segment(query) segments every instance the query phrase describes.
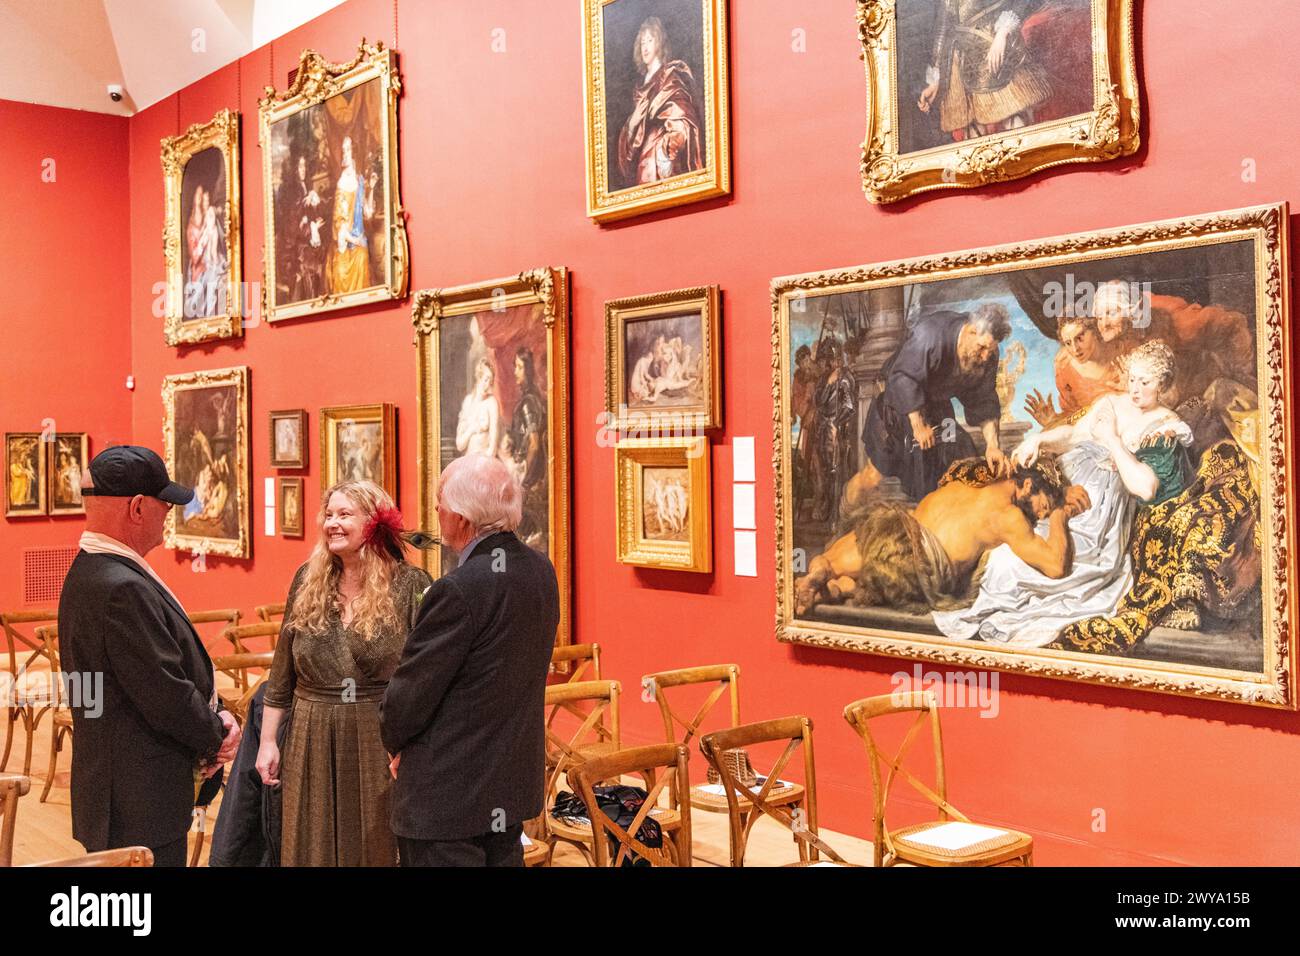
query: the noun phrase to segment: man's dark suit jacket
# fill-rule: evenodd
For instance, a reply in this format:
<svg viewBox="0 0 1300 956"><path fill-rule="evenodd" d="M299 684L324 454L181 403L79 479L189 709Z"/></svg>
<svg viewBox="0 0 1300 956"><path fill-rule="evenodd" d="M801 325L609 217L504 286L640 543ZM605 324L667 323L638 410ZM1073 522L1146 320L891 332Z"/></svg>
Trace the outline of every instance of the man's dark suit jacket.
<svg viewBox="0 0 1300 956"><path fill-rule="evenodd" d="M497 532L481 540L464 563L433 583L421 606L398 667L388 685L381 708L381 736L388 752L402 756L391 798L391 826L396 836L424 840L463 840L519 824L542 812L544 771L544 694L559 617L559 596L555 571L546 557L524 544L512 532Z"/></svg>
<svg viewBox="0 0 1300 956"><path fill-rule="evenodd" d="M74 837L92 852L118 845L162 846L183 837L190 827L195 798L193 771L197 761L213 757L224 739L225 727L209 705L214 679L210 658L182 608L141 567L122 557L80 551L72 564L62 588L58 624L62 671L70 674L103 673L102 711L98 717L86 716L84 707L72 709L74 729L71 792Z"/></svg>

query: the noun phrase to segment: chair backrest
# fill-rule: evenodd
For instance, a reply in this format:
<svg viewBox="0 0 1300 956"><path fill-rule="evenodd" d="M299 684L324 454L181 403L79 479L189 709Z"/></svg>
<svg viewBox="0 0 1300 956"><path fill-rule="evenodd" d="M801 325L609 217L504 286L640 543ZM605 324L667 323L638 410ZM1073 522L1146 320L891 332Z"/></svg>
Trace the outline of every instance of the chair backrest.
<svg viewBox="0 0 1300 956"><path fill-rule="evenodd" d="M26 865L32 867L50 868L127 867L152 867L154 862L152 850L142 846L135 846L105 850L67 859L41 862Z"/></svg>
<svg viewBox="0 0 1300 956"><path fill-rule="evenodd" d="M691 866L690 800L669 805L680 814L680 836L676 843L677 859L668 853L669 837L665 834L662 848L649 847L637 838L638 831L666 788L685 787L689 754L686 746L679 744L660 744L624 750L589 760L572 770L569 780L586 805L593 832L593 852L596 867L621 867L630 854L635 854L654 866ZM643 779L648 794L645 801L626 829L620 826L600 809L593 787L601 781L615 779L635 773ZM614 837L618 848L616 853L611 853L605 834Z"/></svg>
<svg viewBox="0 0 1300 956"><path fill-rule="evenodd" d="M702 667L688 667L646 675L641 678L642 700L648 695L659 707L659 713L664 723L664 741L689 745L723 694L727 692L731 706L731 727L740 727L740 666L736 664L709 664ZM692 717L685 717L673 709L669 696L676 696L680 702L682 695L669 695L668 688L695 686L713 683L713 687ZM682 783L689 791L690 781L683 779ZM674 792L673 801L678 798Z"/></svg>
<svg viewBox="0 0 1300 956"><path fill-rule="evenodd" d="M561 671L554 665L577 662L569 671L565 683L571 683L586 680L601 680L600 647L598 643L555 646L551 655L552 673L557 673Z"/></svg>
<svg viewBox="0 0 1300 956"><path fill-rule="evenodd" d="M238 625L241 615L239 609L213 609L215 610L188 611L187 616L209 653L221 653L214 647L214 643L224 638L224 632L227 627ZM220 625L220 627L205 627L205 625Z"/></svg>
<svg viewBox="0 0 1300 956"><path fill-rule="evenodd" d="M45 649L40 638L28 633L27 629L17 625L35 625L57 622L57 610L51 609L24 611L0 612L0 625L3 629L5 636L9 674L16 680L20 672L45 656Z"/></svg>
<svg viewBox="0 0 1300 956"><path fill-rule="evenodd" d="M875 826L874 853L876 865L880 866L885 856L893 854L893 846L886 823L886 809L895 778L900 775L918 792L937 807L942 821L954 818L963 822L971 821L947 801L946 784L938 704L932 692L914 691L864 698L849 704L844 711L844 717L862 739L867 749L873 786ZM920 729L927 721L930 726L934 755L936 785L933 789L924 783L904 766L903 762ZM870 722L886 716L909 713L916 715L904 736L895 754L891 757L874 737ZM882 762L889 768L882 784Z"/></svg>
<svg viewBox="0 0 1300 956"><path fill-rule="evenodd" d="M270 622L282 619L286 609L286 604L281 602L260 605L255 608L255 613L262 622Z"/></svg>
<svg viewBox="0 0 1300 956"><path fill-rule="evenodd" d="M0 867L12 867L12 860L18 800L30 791L30 777L20 774L0 773Z"/></svg>
<svg viewBox="0 0 1300 956"><path fill-rule="evenodd" d="M50 670L49 686L50 690L50 698L56 708L63 706L62 700L64 689L63 681L59 676L61 672L60 654L58 644L58 624L54 623L37 627L34 632L42 647L42 656L49 662Z"/></svg>
<svg viewBox="0 0 1300 956"><path fill-rule="evenodd" d="M213 667L233 680L241 692L240 698L230 705L230 709L236 718L243 722L248 712L248 705L258 688L268 677L275 653L269 651L219 656L212 658ZM258 670L262 672L254 679L250 678L249 670Z"/></svg>
<svg viewBox="0 0 1300 956"><path fill-rule="evenodd" d="M742 866L750 827L758 812L773 818L806 845L809 858L816 862L819 851L839 863L843 859L817 835L817 811L812 719L805 716L792 716L745 725L704 735L700 742L701 750L719 775L727 801L730 827L731 866ZM784 741L786 746L772 767L762 786L756 790L744 786L735 777L722 755L728 750ZM803 751L804 777L804 799L802 807L793 811L783 806L772 806L767 801L794 753L801 747ZM742 794L747 806L741 807Z"/></svg>
<svg viewBox="0 0 1300 956"><path fill-rule="evenodd" d="M545 783L545 807L549 809L558 788L559 777L586 761L580 750L584 747L609 741L613 750L619 750L621 738L619 711L620 682L603 680L551 685L545 689L545 702L547 707L555 708L559 705L571 704L575 707L574 717L581 718L576 730L570 735L563 735L548 721L545 729L548 773ZM588 713L577 708L582 703L593 705ZM552 709L552 717L558 711ZM608 726L604 721L608 715Z"/></svg>
<svg viewBox="0 0 1300 956"><path fill-rule="evenodd" d="M254 652L248 645L264 638L269 639L269 650L274 650L279 638L281 627L281 622L260 622L244 625L237 625L228 627L223 630L221 636L231 644L236 654L241 654Z"/></svg>

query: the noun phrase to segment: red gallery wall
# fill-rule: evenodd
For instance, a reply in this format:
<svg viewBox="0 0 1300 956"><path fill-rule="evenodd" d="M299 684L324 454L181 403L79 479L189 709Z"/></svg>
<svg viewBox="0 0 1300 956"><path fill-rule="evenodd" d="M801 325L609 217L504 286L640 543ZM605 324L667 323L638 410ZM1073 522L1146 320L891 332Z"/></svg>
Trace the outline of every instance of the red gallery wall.
<svg viewBox="0 0 1300 956"><path fill-rule="evenodd" d="M0 105L0 331L0 432L43 432L49 419L57 430L90 433L92 455L108 440L129 441L131 436L131 395L125 384L130 367L129 252L128 122L126 118L2 101ZM80 516L58 516L0 520L0 609L23 608L22 554L25 549L74 546L82 528Z"/></svg>
<svg viewBox="0 0 1300 956"><path fill-rule="evenodd" d="M279 601L310 544L262 535L262 480L269 475L267 411L306 406L312 435L306 504L319 503L318 409L324 405L387 401L398 404L401 504L415 520L416 374L409 302L251 328L241 341L179 349L167 348L151 304L164 271L159 240L164 214L158 141L237 103L243 114L244 267L250 280L262 274L261 153L257 145L257 98L268 81L281 88L304 46L345 61L363 36L399 46L402 73L401 158L415 289L489 279L548 264L572 269L572 394L574 614L576 637L604 645L608 675L623 681L625 741L650 742L661 734L657 709L639 699L640 675L659 669L732 660L741 666L747 720L805 712L815 723L822 824L866 837L870 827L870 786L863 750L840 716L847 701L892 690L890 675L912 663L781 645L774 638L769 279L775 276L1173 217L1300 196L1295 136L1286 119L1300 114L1300 96L1285 43L1300 15L1267 0L1238 0L1229 18L1213 0L1139 4L1144 146L1134 159L885 208L866 203L857 176L867 97L851 0L738 0L731 5L734 197L603 228L584 218L583 87L579 0L400 2L395 36L393 0L351 1L132 118L129 124L129 257L130 307L103 311L122 342L129 333L133 440L161 445L161 377L192 369L250 365L253 425L253 560L213 560L198 574L185 556L155 551L154 564L192 609ZM1034 834L1039 864L1300 863L1300 716L1003 674L997 718L952 708L944 716L951 796L971 817L1012 824ZM714 574L705 576L636 571L614 561L613 451L595 441L603 397L603 303L609 298L709 283L722 286L726 431L714 443ZM736 436L758 437L759 577L732 575L731 441ZM99 247L113 246L128 218L117 174L111 207L95 209ZM82 379L100 409L121 401L120 373ZM53 400L61 385L36 371L54 340L33 355L23 388ZM94 140L96 167L120 152L120 128L104 120L103 148ZM72 295L49 320L79 326L85 303ZM10 331L37 317L9 311ZM50 251L50 263L90 262ZM23 525L21 543L38 540L38 529ZM1257 167L1254 182L1241 178L1247 158ZM22 421L44 406L23 405Z"/></svg>

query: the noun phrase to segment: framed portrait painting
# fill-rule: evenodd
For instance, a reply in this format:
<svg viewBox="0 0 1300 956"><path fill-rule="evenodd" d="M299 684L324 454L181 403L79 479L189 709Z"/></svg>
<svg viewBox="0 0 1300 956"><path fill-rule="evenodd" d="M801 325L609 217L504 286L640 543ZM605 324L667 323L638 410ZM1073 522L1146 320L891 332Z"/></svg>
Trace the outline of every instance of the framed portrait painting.
<svg viewBox="0 0 1300 956"><path fill-rule="evenodd" d="M240 192L240 115L225 109L207 123L192 125L185 134L161 140L161 156L165 185L166 214L164 232L164 251L167 291L164 331L168 346L242 336L241 227Z"/></svg>
<svg viewBox="0 0 1300 956"><path fill-rule="evenodd" d="M869 103L861 169L865 193L872 202L886 203L931 190L974 187L1019 178L1056 165L1111 160L1134 153L1139 147L1140 109L1134 50L1133 0L857 0L857 14L867 76Z"/></svg>
<svg viewBox="0 0 1300 956"><path fill-rule="evenodd" d="M712 570L710 446L704 437L625 439L616 446L617 520L617 556L620 563L653 568L707 573Z"/></svg>
<svg viewBox="0 0 1300 956"><path fill-rule="evenodd" d="M516 533L522 542L551 558L559 583L561 614L557 643L570 642L568 374L568 272L563 268L541 268L506 278L452 288L418 291L414 295L413 316L418 347L420 527L437 534L436 486L443 469L458 458L476 453L500 458L520 481L523 491L523 519ZM423 551L426 568L434 578L457 565L457 555L444 547Z"/></svg>
<svg viewBox="0 0 1300 956"><path fill-rule="evenodd" d="M42 432L37 432L5 433L5 517L29 517L47 514L47 461Z"/></svg>
<svg viewBox="0 0 1300 956"><path fill-rule="evenodd" d="M305 468L307 460L307 413L304 409L275 410L269 413L271 466L277 468Z"/></svg>
<svg viewBox="0 0 1300 956"><path fill-rule="evenodd" d="M82 478L89 466L89 441L87 433L56 433L51 441L46 443L48 448L47 470L49 483L48 498L49 515L85 514L85 510L81 487Z"/></svg>
<svg viewBox="0 0 1300 956"><path fill-rule="evenodd" d="M313 50L304 51L292 85L284 93L269 92L259 103L265 210L265 311L268 322L402 297L406 295L408 268L407 238L399 191L397 103L401 88L394 51L363 42L352 61L335 65Z"/></svg>
<svg viewBox="0 0 1300 956"><path fill-rule="evenodd" d="M588 215L600 223L730 193L727 0L583 0Z"/></svg>
<svg viewBox="0 0 1300 956"><path fill-rule="evenodd" d="M249 369L245 366L183 373L165 377L162 384L164 451L169 474L177 483L194 489L195 497L188 505L171 507L165 524L164 545L169 548L206 555L248 558L251 554L250 519Z"/></svg>
<svg viewBox="0 0 1300 956"><path fill-rule="evenodd" d="M722 427L721 359L719 350L720 290L716 285L614 300L606 303L606 397L610 427L634 435L642 430L662 434L689 434Z"/></svg>
<svg viewBox="0 0 1300 956"><path fill-rule="evenodd" d="M1287 206L1273 205L776 280L773 287L778 639L784 641L1283 708L1295 708L1294 499Z"/></svg>
<svg viewBox="0 0 1300 956"><path fill-rule="evenodd" d="M320 442L322 465L321 483L322 493L338 482L352 480L369 480L380 486L396 501L397 490L396 407L390 403L330 407L321 409Z"/></svg>
<svg viewBox="0 0 1300 956"><path fill-rule="evenodd" d="M304 482L302 478L282 478L277 478L277 487L279 526L279 532L282 537L301 538L304 534Z"/></svg>

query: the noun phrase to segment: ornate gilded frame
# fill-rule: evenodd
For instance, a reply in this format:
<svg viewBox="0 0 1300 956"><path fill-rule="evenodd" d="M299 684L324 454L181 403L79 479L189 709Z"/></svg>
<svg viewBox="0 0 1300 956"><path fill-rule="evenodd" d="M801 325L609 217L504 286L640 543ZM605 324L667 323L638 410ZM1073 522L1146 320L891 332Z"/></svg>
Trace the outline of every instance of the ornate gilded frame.
<svg viewBox="0 0 1300 956"><path fill-rule="evenodd" d="M268 413L270 465L274 468L305 468L308 460L307 413L305 409L272 410ZM299 437L299 446L300 454L295 458L278 458L276 439L276 428L278 420L291 420L295 422Z"/></svg>
<svg viewBox="0 0 1300 956"><path fill-rule="evenodd" d="M706 286L611 300L605 304L606 382L606 403L608 427L621 431L640 429L644 425L649 431L662 432L661 423L669 422L674 433L690 434L723 427L722 404L720 338L721 293L719 286ZM641 320L671 316L695 311L700 313L705 399L701 405L674 407L663 412L634 410L627 416L620 416L626 382L625 332L628 324Z"/></svg>
<svg viewBox="0 0 1300 956"><path fill-rule="evenodd" d="M710 444L703 436L643 439L624 439L616 447L617 560L624 564L660 569L707 573L712 571ZM648 467L686 467L689 485L689 534L685 542L655 540L644 536L644 469Z"/></svg>
<svg viewBox="0 0 1300 956"><path fill-rule="evenodd" d="M556 644L563 645L572 642L571 612L569 426L569 309L568 270L562 266L526 271L512 277L443 289L430 289L414 292L412 317L417 348L419 527L437 534L438 523L435 492L441 472L441 397L439 393L440 352L440 323L446 318L540 303L547 332L548 464L550 558L557 574L560 598L560 618ZM425 568L435 579L443 573L440 548L423 551Z"/></svg>
<svg viewBox="0 0 1300 956"><path fill-rule="evenodd" d="M1285 203L840 270L777 278L771 285L774 413L773 458L775 492L776 634L778 641L969 667L994 669L1179 695L1292 709L1296 707L1294 662L1296 658L1294 565L1295 511L1291 441L1293 435L1288 246L1289 210ZM838 293L1075 262L1227 242L1251 240L1255 248L1258 382L1261 420L1264 425L1260 536L1263 561L1262 594L1264 665L1260 673L1041 649L1006 649L986 643L973 644L913 633L797 620L793 617L793 528L789 503L791 499L789 384L792 371L788 329L791 302Z"/></svg>
<svg viewBox="0 0 1300 956"><path fill-rule="evenodd" d="M243 329L240 140L240 114L226 108L207 123L192 125L185 134L161 140L161 158L165 187L165 219L163 242L167 290L164 332L167 345L174 346L242 336ZM224 221L229 259L225 312L213 317L187 318L182 249L182 185L185 166L191 157L207 148L216 148L222 151L227 185Z"/></svg>
<svg viewBox="0 0 1300 956"><path fill-rule="evenodd" d="M302 477L278 477L277 482L277 509L278 531L281 537L292 538L304 538L304 524L305 500L304 495L305 483ZM299 509L296 523L291 523L286 520L286 511L284 505L286 492L291 488L296 489L299 503Z"/></svg>
<svg viewBox="0 0 1300 956"><path fill-rule="evenodd" d="M263 310L268 322L343 309L374 302L406 297L409 275L409 248L400 191L397 102L402 90L396 54L381 42L371 45L362 40L356 56L346 63L332 63L314 50L303 50L293 85L282 93L269 86L259 104L259 141L263 156L264 258ZM384 206L388 232L388 257L382 281L366 289L340 295L327 292L316 298L279 306L275 303L276 273L274 200L271 139L271 126L343 92L372 81L379 81L385 109L381 110L380 140L383 144L386 173Z"/></svg>
<svg viewBox="0 0 1300 956"><path fill-rule="evenodd" d="M320 410L320 432L321 486L322 495L339 480L337 441L338 430L341 425L352 423L377 424L381 426L383 446L381 453L382 477L377 483L397 502L398 498L396 407L392 402L327 407Z"/></svg>
<svg viewBox="0 0 1300 956"><path fill-rule="evenodd" d="M87 433L55 433L48 443L44 453L47 459L46 466L48 515L76 515L85 513L84 500L83 504L69 507L60 507L56 505L55 485L57 478L57 459L58 443L60 439L75 439L78 449L80 470L84 474L88 468L90 460L89 451L89 438Z"/></svg>
<svg viewBox="0 0 1300 956"><path fill-rule="evenodd" d="M867 198L874 203L888 203L931 190L971 188L1024 177L1063 164L1108 161L1137 152L1140 141L1140 109L1134 50L1133 0L1092 0L1094 101L1093 111L980 138L967 144L958 142L900 155L898 139L897 38L896 0L857 0L857 22L865 60L868 91L867 128L862 150L861 175Z"/></svg>
<svg viewBox="0 0 1300 956"><path fill-rule="evenodd" d="M728 0L699 0L704 26L704 75L700 80L707 126L704 147L706 156L704 169L648 185L611 191L608 186L608 137L612 134L606 124L606 97L604 73L605 50L602 11L606 6L619 0L583 0L584 100L587 167L587 216L600 223L731 194L731 173L728 71Z"/></svg>
<svg viewBox="0 0 1300 956"><path fill-rule="evenodd" d="M4 450L5 454L3 483L5 512L5 518L21 518L45 516L48 510L48 462L49 454L46 446L46 432L15 432L4 434ZM10 504L10 486L12 478L10 471L10 445L13 440L30 439L36 441L39 450L36 459L37 474L36 478L37 502L34 508L16 508Z"/></svg>
<svg viewBox="0 0 1300 956"><path fill-rule="evenodd" d="M235 385L237 392L237 418L234 445L238 459L233 475L238 501L239 530L237 538L215 538L185 534L178 530L177 505L168 510L164 531L164 544L167 548L205 555L247 558L251 556L250 511L251 507L250 484L251 457L249 416L250 410L249 367L245 366L182 373L164 377L161 390L164 411L163 430L164 455L169 474L175 477L177 473L176 438L176 396L179 391Z"/></svg>

